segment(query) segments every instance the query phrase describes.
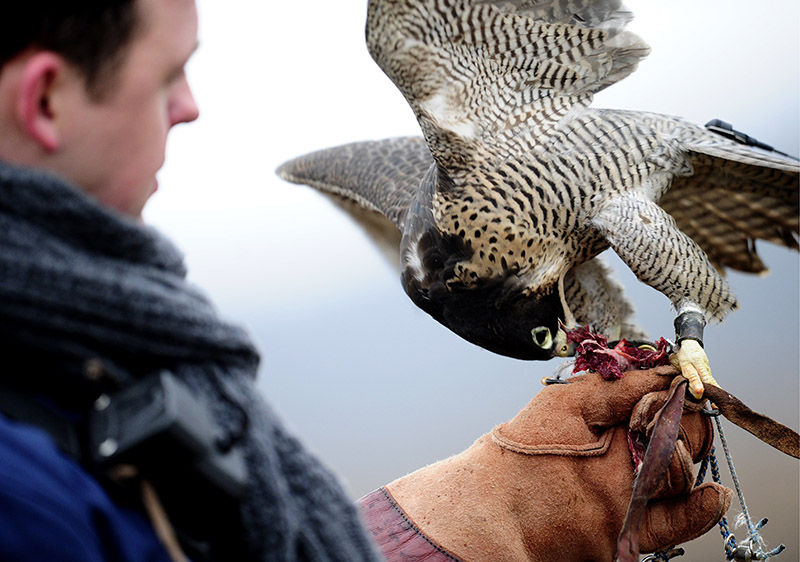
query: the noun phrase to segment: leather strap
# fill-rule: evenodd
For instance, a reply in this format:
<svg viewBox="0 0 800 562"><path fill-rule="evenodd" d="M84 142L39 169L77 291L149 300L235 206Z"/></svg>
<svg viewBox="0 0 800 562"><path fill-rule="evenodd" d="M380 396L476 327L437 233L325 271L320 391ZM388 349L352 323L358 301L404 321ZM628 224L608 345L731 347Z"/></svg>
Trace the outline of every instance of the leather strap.
<svg viewBox="0 0 800 562"><path fill-rule="evenodd" d="M796 432L780 423L775 421L768 417L752 410L736 397L721 388L710 385L705 385L704 397L708 398L728 420L749 432L761 440L782 452L795 458L800 458L800 437Z"/></svg>
<svg viewBox="0 0 800 562"><path fill-rule="evenodd" d="M647 503L666 474L679 432L685 394L688 381L683 380L671 388L669 397L657 416L641 469L634 483L632 495L618 541L618 562L634 562L638 560L639 552L639 535Z"/></svg>

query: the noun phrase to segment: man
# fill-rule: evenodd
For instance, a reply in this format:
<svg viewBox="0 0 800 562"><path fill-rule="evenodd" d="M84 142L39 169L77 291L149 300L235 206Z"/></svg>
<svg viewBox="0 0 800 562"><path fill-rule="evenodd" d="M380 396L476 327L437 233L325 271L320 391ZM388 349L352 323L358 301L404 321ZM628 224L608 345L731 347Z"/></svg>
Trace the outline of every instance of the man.
<svg viewBox="0 0 800 562"><path fill-rule="evenodd" d="M86 375L86 362L93 359L120 376L143 377L158 369L169 369L209 403L229 441L239 440L250 467L249 495L244 501L243 522L225 533L231 549L259 559L276 552L287 558L295 553L349 559L370 559L375 556L353 507L330 475L287 434L253 392L252 381L259 358L243 332L218 320L208 302L185 283L182 257L165 239L140 224L142 207L157 188L156 173L163 163L166 138L173 125L194 120L199 113L183 70L197 43L197 14L193 0L126 0L86 2L26 2L1 19L0 146L3 230L2 271L4 378L26 393L35 390L71 419L77 416L98 394ZM5 522L20 521L15 540L29 551L24 559L150 559L154 537L149 523L126 512L123 518L102 490L70 459L30 457L40 450L41 440L14 425L5 426L10 435L4 455L17 451L20 460L12 489L21 490L21 496L4 507L2 533L11 532ZM44 498L24 496L31 487L45 488L54 505L46 506ZM48 528L45 507L62 519L60 532ZM15 559L16 551L0 555L4 559ZM50 471L44 463L59 463ZM153 540L141 538L145 529ZM37 478L27 486L27 475Z"/></svg>
<svg viewBox="0 0 800 562"><path fill-rule="evenodd" d="M194 0L134 0L62 2L40 0L22 3L0 20L0 344L2 354L0 436L0 554L2 560L179 560L185 550L193 560L371 560L379 557L355 509L332 476L283 427L252 387L259 356L243 331L220 320L208 301L186 282L182 256L167 240L141 223L141 211L157 186L155 175L163 162L166 138L172 126L195 120L199 114L183 69L197 44L197 16ZM188 403L177 415L209 411L210 431L174 438L174 445L201 450L210 464L191 463L167 446L108 463L121 444L119 439L96 439L97 418L120 394L145 383L162 384L155 393L140 395L135 415L168 390ZM640 397L667 387L670 379L650 373L641 384L626 382L608 392L588 395L567 387L565 404L579 399L601 411L614 411L608 422L613 428L626 421ZM688 538L706 530L731 498L715 487L716 499L696 508L696 515L664 541ZM628 488L632 477L629 457L602 457L608 471L620 471ZM394 489L401 505L414 503L415 492L430 493L430 487L412 482ZM610 523L600 525L607 546L622 522L617 512ZM573 409L556 415L556 425L570 427L577 413ZM246 492L236 486L242 471L234 459L243 459ZM611 395L626 395L624 407L609 401ZM564 506L561 517L582 508ZM192 434L192 423L183 424L182 431ZM472 504L448 509L474 509Z"/></svg>

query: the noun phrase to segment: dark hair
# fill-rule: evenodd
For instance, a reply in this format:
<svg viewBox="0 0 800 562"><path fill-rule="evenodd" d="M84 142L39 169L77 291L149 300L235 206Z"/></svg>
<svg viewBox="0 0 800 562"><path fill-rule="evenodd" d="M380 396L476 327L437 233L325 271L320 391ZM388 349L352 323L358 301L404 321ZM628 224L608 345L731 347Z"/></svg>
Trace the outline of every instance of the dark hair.
<svg viewBox="0 0 800 562"><path fill-rule="evenodd" d="M83 73L90 91L99 94L107 88L106 79L113 79L113 70L125 53L125 49L140 22L137 10L137 0L21 0L4 9L4 13L0 19L0 68L17 55L29 48L40 48L56 52L73 64Z"/></svg>

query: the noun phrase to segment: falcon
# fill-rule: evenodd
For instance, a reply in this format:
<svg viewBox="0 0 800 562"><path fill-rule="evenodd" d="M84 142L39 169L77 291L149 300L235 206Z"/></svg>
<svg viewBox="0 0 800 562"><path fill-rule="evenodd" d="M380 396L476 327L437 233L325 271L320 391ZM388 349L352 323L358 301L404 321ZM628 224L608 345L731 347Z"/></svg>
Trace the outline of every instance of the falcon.
<svg viewBox="0 0 800 562"><path fill-rule="evenodd" d="M521 359L545 359L570 354L565 329L588 324L611 339L644 337L632 319L632 307L597 255L611 247L641 281L663 293L675 307L676 344L674 357L696 398L702 396L704 383L715 384L701 341L706 322L722 320L738 303L723 275L725 267L758 274L767 270L755 250L756 239L798 249L798 162L716 120L703 127L666 115L590 107L593 94L626 77L649 52L648 45L624 27L632 16L615 0L369 0L366 37L370 55L404 95L417 117L423 136L356 143L308 154L281 165L277 174L291 182L307 184L344 201L369 219L372 231L391 243L391 233L380 227L388 218L399 237L403 287L414 303L464 339L497 353Z"/></svg>

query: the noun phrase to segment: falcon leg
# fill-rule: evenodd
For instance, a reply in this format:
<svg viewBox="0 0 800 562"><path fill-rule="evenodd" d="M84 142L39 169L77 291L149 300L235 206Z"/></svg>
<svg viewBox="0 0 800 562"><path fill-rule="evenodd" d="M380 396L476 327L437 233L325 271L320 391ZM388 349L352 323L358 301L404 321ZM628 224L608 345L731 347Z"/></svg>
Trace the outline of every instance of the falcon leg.
<svg viewBox="0 0 800 562"><path fill-rule="evenodd" d="M697 309L683 309L676 318L674 324L676 332L676 338L677 350L670 358L673 365L680 369L684 377L688 379L690 392L695 398L700 399L704 391L704 383L719 386L711 374L710 364L702 345L703 330L706 323L704 315Z"/></svg>

